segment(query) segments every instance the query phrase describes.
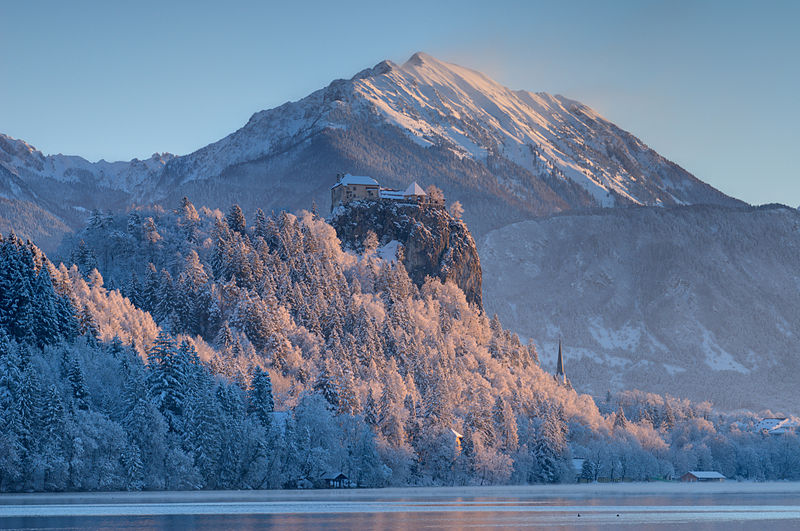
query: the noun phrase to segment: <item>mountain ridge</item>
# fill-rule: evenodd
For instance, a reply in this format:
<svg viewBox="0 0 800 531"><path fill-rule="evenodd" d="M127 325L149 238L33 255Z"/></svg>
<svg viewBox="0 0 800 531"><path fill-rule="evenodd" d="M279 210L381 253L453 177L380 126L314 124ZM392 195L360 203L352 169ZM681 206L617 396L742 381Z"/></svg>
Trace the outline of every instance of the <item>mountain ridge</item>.
<svg viewBox="0 0 800 531"><path fill-rule="evenodd" d="M335 173L344 170L373 175L390 186L404 187L413 180L436 185L466 206L465 220L477 237L506 224L564 210L632 204L744 204L723 194L660 155L583 104L563 96L508 89L483 74L418 52L402 65L385 60L346 79L337 80L299 100L254 113L240 129L188 155L155 154L146 160L92 163L78 156L44 155L27 143L0 135L0 164L6 171L0 178L0 191L10 200L28 200L44 208L75 230L91 208L123 209L132 204L172 203L184 195L210 207L223 207L238 201L249 212L256 208L298 210L327 200L327 186ZM15 195L9 174L26 183L28 192ZM93 203L87 191L104 198Z"/></svg>

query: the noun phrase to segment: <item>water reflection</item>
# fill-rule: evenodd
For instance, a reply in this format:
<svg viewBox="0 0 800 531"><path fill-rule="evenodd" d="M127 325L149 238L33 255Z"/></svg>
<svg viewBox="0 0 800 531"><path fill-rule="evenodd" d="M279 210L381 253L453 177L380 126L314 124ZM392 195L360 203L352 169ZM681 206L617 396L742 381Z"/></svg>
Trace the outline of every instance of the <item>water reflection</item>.
<svg viewBox="0 0 800 531"><path fill-rule="evenodd" d="M154 529L158 530L277 529L378 529L391 530L424 529L466 530L499 528L510 529L529 528L599 530L623 528L648 530L695 529L730 531L759 528L774 530L800 529L800 498L796 484L784 492L762 491L755 484L750 492L705 492L695 487L691 493L639 494L635 492L563 490L555 494L544 495L541 490L516 490L530 495L459 496L447 494L445 490L410 490L392 493L373 491L287 493L269 492L215 493L163 493L21 496L0 498L0 529ZM479 493L500 491L474 490Z"/></svg>

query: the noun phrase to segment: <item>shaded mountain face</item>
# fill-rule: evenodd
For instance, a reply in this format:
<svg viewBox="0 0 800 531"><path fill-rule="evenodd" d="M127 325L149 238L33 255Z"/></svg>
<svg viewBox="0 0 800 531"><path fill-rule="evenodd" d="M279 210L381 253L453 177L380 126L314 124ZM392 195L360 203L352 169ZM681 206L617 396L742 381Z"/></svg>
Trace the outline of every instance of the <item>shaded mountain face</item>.
<svg viewBox="0 0 800 531"><path fill-rule="evenodd" d="M566 373L577 390L603 397L608 389L634 388L706 400L726 408L777 409L797 413L797 377L800 372L797 336L800 326L800 280L796 271L800 258L800 212L788 207L737 208L695 206L668 208L606 209L591 213L570 213L514 224L488 234L479 246L484 275L484 304L488 313L497 312L505 326L535 340L543 366L554 369L558 339L564 339Z"/></svg>
<svg viewBox="0 0 800 531"><path fill-rule="evenodd" d="M600 206L698 204L740 204L692 176L586 106L561 96L509 90L481 74L419 53L401 66L386 61L347 80L338 80L300 100L254 114L245 126L219 141L186 156L156 154L148 160L91 163L82 158L61 155L45 156L24 142L0 135L0 192L19 208L29 202L53 215L56 222L75 229L93 207L120 209L131 203L165 202L173 205L185 194L196 203L225 208L236 201L247 211L309 208L314 200L326 208L330 183L338 171L372 175L387 186L403 188L413 181L440 186L448 197L463 202L468 226L479 237L503 225L559 211ZM16 228L36 237L37 226ZM0 217L8 217L3 206Z"/></svg>

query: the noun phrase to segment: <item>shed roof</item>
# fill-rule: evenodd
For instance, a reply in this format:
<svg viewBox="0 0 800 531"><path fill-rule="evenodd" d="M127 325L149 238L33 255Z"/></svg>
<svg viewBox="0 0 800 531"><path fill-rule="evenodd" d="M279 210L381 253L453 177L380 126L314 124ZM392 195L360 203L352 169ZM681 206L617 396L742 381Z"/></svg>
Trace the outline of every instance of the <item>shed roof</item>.
<svg viewBox="0 0 800 531"><path fill-rule="evenodd" d="M330 471L322 475L321 479L326 480L347 479L347 476L342 473L343 472L337 471Z"/></svg>
<svg viewBox="0 0 800 531"><path fill-rule="evenodd" d="M694 476L699 479L725 479L724 475L718 472L714 471L689 471L688 473Z"/></svg>

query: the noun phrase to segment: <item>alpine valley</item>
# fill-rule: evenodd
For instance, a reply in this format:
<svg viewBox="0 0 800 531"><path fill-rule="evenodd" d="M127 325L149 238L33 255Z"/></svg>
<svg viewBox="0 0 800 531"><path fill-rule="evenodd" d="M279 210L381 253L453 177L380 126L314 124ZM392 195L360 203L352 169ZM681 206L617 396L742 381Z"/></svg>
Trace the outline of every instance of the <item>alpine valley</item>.
<svg viewBox="0 0 800 531"><path fill-rule="evenodd" d="M66 261L91 210L111 210L113 215L157 204L172 210L186 196L195 204L227 211L236 202L251 219L258 208L267 211L329 210L330 188L338 172L372 176L383 185L403 189L413 181L441 188L448 200L463 203L463 219L475 239L483 271L483 305L488 314L536 345L544 366L553 366L558 340L563 340L568 375L577 391L603 396L608 391L636 388L700 400L711 399L722 408L774 408L797 414L797 406L786 397L798 374L796 335L800 329L800 283L795 271L800 253L800 214L786 207L754 208L711 187L581 103L562 96L508 89L478 72L417 53L401 66L386 60L347 79L338 80L300 100L255 113L241 129L189 155L155 154L147 160L90 162L78 156L45 155L25 142L0 134L0 231L30 238L50 254Z"/></svg>

